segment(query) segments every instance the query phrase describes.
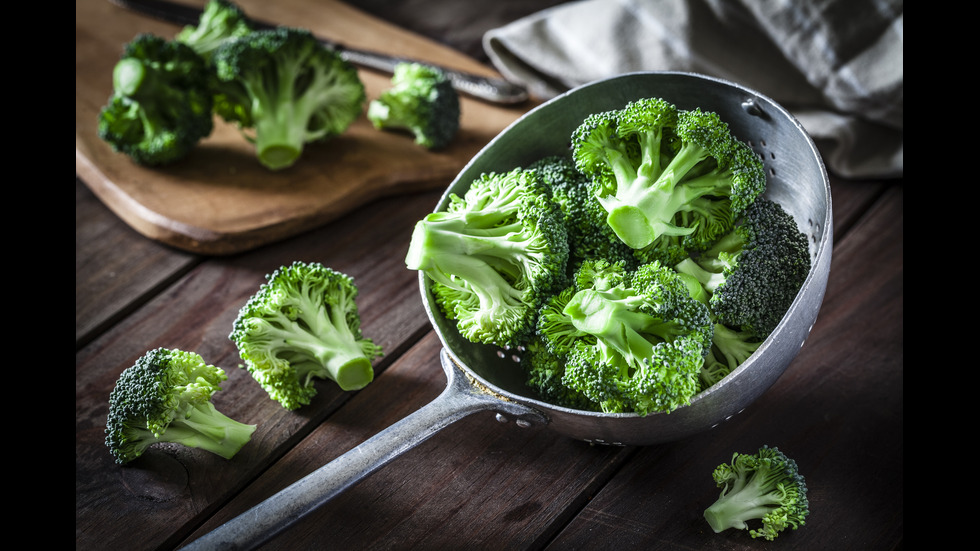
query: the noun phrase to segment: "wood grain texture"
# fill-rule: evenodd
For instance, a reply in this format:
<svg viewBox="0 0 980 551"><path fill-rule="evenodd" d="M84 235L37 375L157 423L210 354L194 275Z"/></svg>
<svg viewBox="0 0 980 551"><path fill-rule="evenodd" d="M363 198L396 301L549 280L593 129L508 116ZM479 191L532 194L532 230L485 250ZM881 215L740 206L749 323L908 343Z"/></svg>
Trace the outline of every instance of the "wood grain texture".
<svg viewBox="0 0 980 551"><path fill-rule="evenodd" d="M101 0L82 0L76 4L76 173L111 210L141 234L180 249L203 254L232 254L318 227L377 197L444 188L474 154L528 107L499 107L464 97L461 101L461 128L456 140L444 150L433 152L420 147L406 134L377 131L363 115L342 135L308 146L298 164L283 171L270 171L258 164L253 148L235 126L216 119L215 130L186 159L165 168L141 168L97 138L97 115L111 93L111 71L125 44L141 31L172 38L179 27L144 18ZM494 73L487 67L444 46L402 30L337 1L285 0L273 3L246 0L239 3L249 15L279 24L302 27L350 46L375 49L485 75ZM369 101L390 85L389 75L360 70Z"/></svg>

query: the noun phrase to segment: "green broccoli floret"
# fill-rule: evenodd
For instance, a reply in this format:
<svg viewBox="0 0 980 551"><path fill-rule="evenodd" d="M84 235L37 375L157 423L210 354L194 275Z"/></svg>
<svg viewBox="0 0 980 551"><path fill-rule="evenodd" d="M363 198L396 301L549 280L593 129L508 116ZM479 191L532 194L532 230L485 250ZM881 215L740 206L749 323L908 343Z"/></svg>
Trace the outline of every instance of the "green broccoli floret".
<svg viewBox="0 0 980 551"><path fill-rule="evenodd" d="M567 386L563 382L565 367L565 356L552 353L539 337L532 337L526 346L521 357L521 364L526 376L526 386L540 399L552 405L586 411L600 411L600 407L583 393Z"/></svg>
<svg viewBox="0 0 980 551"><path fill-rule="evenodd" d="M117 463L125 464L142 455L152 445L163 441L206 450L227 459L233 457L250 439L256 427L236 421L217 411L211 400L227 376L221 368L206 364L200 355L176 349L159 348L148 352L121 373L109 398L105 443Z"/></svg>
<svg viewBox="0 0 980 551"><path fill-rule="evenodd" d="M698 110L682 110L658 97L629 102L623 109L591 114L572 134L573 159L578 169L597 182L596 192L607 213L607 222L626 245L643 252L641 261L659 260L670 265L682 250L699 249L731 229L737 216L763 192L766 182L761 159L744 143L735 138L717 114Z"/></svg>
<svg viewBox="0 0 980 551"><path fill-rule="evenodd" d="M677 271L691 276L698 280L710 295L709 307L715 320L750 338L759 341L764 340L782 319L800 290L810 270L811 260L807 239L791 216L777 202L760 197L755 203L746 209L735 227L706 250L692 255L675 266Z"/></svg>
<svg viewBox="0 0 980 551"><path fill-rule="evenodd" d="M189 46L205 59L209 59L212 52L227 41L242 37L255 30L253 23L239 6L229 0L210 0L202 12L197 25L187 25L175 35L175 40Z"/></svg>
<svg viewBox="0 0 980 551"><path fill-rule="evenodd" d="M431 213L416 224L406 258L407 267L424 273L431 282L430 288L436 302L448 318L456 321L461 335L473 342L503 346L515 346L523 343L533 330L535 313L551 293L565 286L568 251L566 228L561 222L558 209L533 173L518 168L506 173L487 173L474 180L462 197L453 194L445 211Z"/></svg>
<svg viewBox="0 0 980 551"><path fill-rule="evenodd" d="M97 127L98 136L116 151L127 155L138 164L149 166L167 165L181 159L213 130L212 95L206 61L191 48L181 43L150 34L140 34L127 44L113 71L113 92L107 104L100 110Z"/></svg>
<svg viewBox="0 0 980 551"><path fill-rule="evenodd" d="M712 327L706 306L691 297L678 275L669 268L655 261L628 272L619 262L611 264L603 260L586 260L576 275L573 287L551 297L538 316L537 335L550 353L562 356L565 361L563 384L585 395L605 412L649 414L656 412L669 412L689 402L699 389L698 378L704 356L711 341Z"/></svg>
<svg viewBox="0 0 980 551"><path fill-rule="evenodd" d="M287 409L294 410L308 403L317 394L313 379L331 379L345 391L362 389L375 377L371 360L383 354L381 348L362 335L360 315L355 300L359 292L351 277L318 263L297 261L275 270L240 310L230 335L245 362L244 366L271 397Z"/></svg>
<svg viewBox="0 0 980 551"><path fill-rule="evenodd" d="M549 189L554 202L559 205L568 234L569 252L568 267L570 271L577 270L583 261L590 258L599 258L612 262L622 262L627 269L636 268L637 262L632 249L620 240L609 225L605 223L606 213L593 191L592 181L576 169L570 158L563 156L550 156L542 159L528 166L528 170L533 170Z"/></svg>
<svg viewBox="0 0 980 551"><path fill-rule="evenodd" d="M713 478L722 491L718 500L705 510L704 517L716 534L730 528L749 530L748 521L761 520L762 527L748 531L752 538L762 538L771 541L787 528L795 530L804 525L809 512L809 506L805 481L794 461L774 447L763 446L754 454L734 454L731 463L720 464L713 472Z"/></svg>
<svg viewBox="0 0 980 551"><path fill-rule="evenodd" d="M439 68L419 63L404 62L396 64L391 81L392 87L382 92L378 98L370 102L366 116L378 130L406 131L414 136L416 143L430 150L442 149L449 145L458 133L461 113L458 93L445 73Z"/></svg>
<svg viewBox="0 0 980 551"><path fill-rule="evenodd" d="M280 27L272 30L258 30L237 39L225 42L212 53L211 59L218 82L214 110L226 120L237 123L255 145L258 161L271 170L280 170L291 166L298 160L307 144L341 134L360 116L366 96L363 84L356 69L337 52L320 43L308 30Z"/></svg>

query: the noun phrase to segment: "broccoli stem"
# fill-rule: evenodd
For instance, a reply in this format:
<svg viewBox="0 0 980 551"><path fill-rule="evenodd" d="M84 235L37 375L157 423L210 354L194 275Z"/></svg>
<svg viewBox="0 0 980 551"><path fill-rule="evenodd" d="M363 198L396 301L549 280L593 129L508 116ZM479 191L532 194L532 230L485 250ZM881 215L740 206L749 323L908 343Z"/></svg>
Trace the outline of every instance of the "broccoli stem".
<svg viewBox="0 0 980 551"><path fill-rule="evenodd" d="M628 361L633 358L648 358L652 355L654 344L640 333L647 331L653 318L645 314L633 311L630 298L616 299L587 288L575 294L566 306L564 311L576 328L585 333L593 335L617 352Z"/></svg>
<svg viewBox="0 0 980 551"><path fill-rule="evenodd" d="M233 457L249 440L256 427L236 421L218 411L211 402L202 402L193 405L184 411L184 415L174 419L164 433L158 437L158 441L173 442L207 450L226 459Z"/></svg>

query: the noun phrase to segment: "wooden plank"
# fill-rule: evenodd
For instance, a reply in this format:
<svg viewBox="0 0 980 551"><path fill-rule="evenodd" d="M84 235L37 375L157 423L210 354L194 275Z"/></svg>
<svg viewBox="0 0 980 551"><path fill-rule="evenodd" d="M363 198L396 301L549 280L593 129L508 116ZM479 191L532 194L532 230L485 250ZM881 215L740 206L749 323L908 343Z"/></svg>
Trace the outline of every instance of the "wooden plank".
<svg viewBox="0 0 980 551"><path fill-rule="evenodd" d="M732 452L750 452L765 444L776 446L797 460L809 488L811 512L807 527L778 537L780 549L898 549L903 536L903 322L903 237L902 228L903 196L901 184L888 187L884 196L836 246L827 294L816 326L794 363L769 391L737 417L709 432L680 442L642 449L553 542L554 549L580 549L600 540L607 548L702 549L758 549L760 543L737 529L714 535L703 518L703 510L719 496L710 475L716 465L730 460Z"/></svg>
<svg viewBox="0 0 980 551"><path fill-rule="evenodd" d="M104 335L76 353L76 546L81 549L152 549L171 546L226 500L351 397L326 381L318 385L319 393L309 406L289 413L266 395L245 370L236 368L240 361L229 334L239 308L276 267L296 260L319 261L352 276L362 293L359 300L364 332L388 352L376 365L379 373L429 328L418 293L417 274L404 268L404 257L414 223L434 206L439 194L431 192L378 201L316 231L236 257L209 260L186 275ZM218 409L239 421L259 424L253 440L229 462L208 453L175 446L157 446L125 468L114 465L103 441L108 396L119 373L145 352L158 346L174 347L199 352L208 362L224 367L230 378L213 400Z"/></svg>

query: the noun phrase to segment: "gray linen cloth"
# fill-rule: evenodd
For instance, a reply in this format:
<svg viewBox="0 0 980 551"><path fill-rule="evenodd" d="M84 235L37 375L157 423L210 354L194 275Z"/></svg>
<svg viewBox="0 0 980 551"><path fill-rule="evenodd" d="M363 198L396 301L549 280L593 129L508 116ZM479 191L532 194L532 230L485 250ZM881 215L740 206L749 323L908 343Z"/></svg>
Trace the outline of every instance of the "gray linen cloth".
<svg viewBox="0 0 980 551"><path fill-rule="evenodd" d="M903 174L903 0L580 0L549 8L487 32L483 38L484 49L502 76L524 85L538 98L548 99L580 84L638 70L664 70L693 72L730 80L769 96L793 113L819 146L829 171L846 178L901 178Z"/></svg>

